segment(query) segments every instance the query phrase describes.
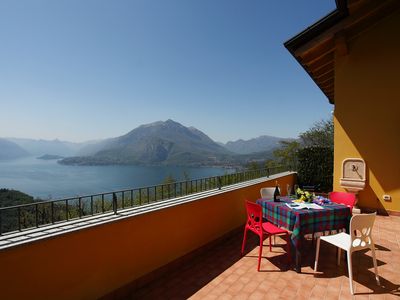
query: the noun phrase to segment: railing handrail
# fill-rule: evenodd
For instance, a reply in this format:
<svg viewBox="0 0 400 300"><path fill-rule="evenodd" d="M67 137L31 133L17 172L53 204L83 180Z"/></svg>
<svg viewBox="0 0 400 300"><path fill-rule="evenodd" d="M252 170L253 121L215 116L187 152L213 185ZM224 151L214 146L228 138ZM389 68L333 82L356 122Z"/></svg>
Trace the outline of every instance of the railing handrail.
<svg viewBox="0 0 400 300"><path fill-rule="evenodd" d="M222 186L228 183L222 181L222 179L229 180L228 184L239 183L263 177L269 177L271 170L282 169L283 165L270 168L263 168L219 175L166 183L135 188L118 190L107 192L56 199L52 199L4 207L0 207L0 236L3 232L2 223L2 215L7 213L6 211L17 210L17 215L18 231L24 230L21 226L21 218L22 220L21 211L25 208L34 208L36 227L45 226L60 222L68 221L75 218L83 218L91 215L108 213L113 211L117 215L118 207L118 199L117 194L122 194L122 209L129 207L140 206L146 204L146 201L141 201L147 197L147 203L157 202L199 192L198 187L200 181L200 191L204 191L214 189L221 189ZM65 203L65 219L57 220L57 216L54 209L60 208L54 205L59 202ZM101 211L94 212L94 204L101 200ZM131 196L130 201L131 205L125 206L125 196L128 192ZM85 212L85 200L90 200L90 213ZM112 205L112 210L105 210L105 201L111 201ZM51 210L47 212L38 210L40 205L43 210L45 205L50 205ZM47 218L45 224L39 224L39 213L41 213L43 218ZM78 209L79 215L74 217L70 216L74 209ZM164 192L164 187L168 187L166 195ZM111 196L112 199L106 199L105 196ZM247 174L255 174L250 178ZM139 200L135 206L133 202ZM133 199L134 195L140 198ZM78 201L78 205L74 202L72 201ZM195 183L195 190L192 184ZM100 196L102 199L95 199ZM51 215L51 221L48 219Z"/></svg>
<svg viewBox="0 0 400 300"><path fill-rule="evenodd" d="M155 187L159 187L168 185L179 184L183 183L196 181L209 179L221 177L225 176L230 175L242 174L248 172L265 171L263 170L277 169L283 166L278 166L271 168L262 168L255 170L247 170L240 172L226 174L206 177L197 178L193 179L180 181L169 183L154 185L145 186L120 190L116 190L112 191L93 194L83 195L77 195L72 197L68 197L56 199L51 199L47 200L37 201L30 203L16 205L3 207L0 207L0 210L11 209L26 207L30 206L34 206L38 204L45 204L53 202L63 202L71 200L75 200L81 198L86 198L99 196L106 195L112 195L113 193L117 193L128 192L132 190L147 189L154 189Z"/></svg>

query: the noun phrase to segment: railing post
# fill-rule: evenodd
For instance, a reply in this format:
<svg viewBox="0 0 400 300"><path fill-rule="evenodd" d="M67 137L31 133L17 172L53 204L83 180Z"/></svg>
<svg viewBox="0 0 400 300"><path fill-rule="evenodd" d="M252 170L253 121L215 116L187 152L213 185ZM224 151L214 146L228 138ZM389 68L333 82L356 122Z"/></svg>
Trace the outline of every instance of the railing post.
<svg viewBox="0 0 400 300"><path fill-rule="evenodd" d="M18 218L18 230L21 231L21 211L20 207L17 208Z"/></svg>
<svg viewBox="0 0 400 300"><path fill-rule="evenodd" d="M117 197L115 193L113 193L112 199L112 203L114 214L117 214Z"/></svg>
<svg viewBox="0 0 400 300"><path fill-rule="evenodd" d="M35 204L35 219L36 227L39 227L39 222L38 218L39 220L38 211L38 204ZM1 228L0 231L1 233Z"/></svg>
<svg viewBox="0 0 400 300"><path fill-rule="evenodd" d="M53 225L55 223L54 212L54 201L52 201L51 204L51 221Z"/></svg>
<svg viewBox="0 0 400 300"><path fill-rule="evenodd" d="M66 199L66 219L68 222L69 218L69 208L68 199Z"/></svg>
<svg viewBox="0 0 400 300"><path fill-rule="evenodd" d="M80 196L78 199L78 204L79 208L78 206L79 214L79 218L83 217L82 216L82 202L81 204L82 201Z"/></svg>
<svg viewBox="0 0 400 300"><path fill-rule="evenodd" d="M90 206L91 204L91 215L95 214L94 213L94 208L93 203L94 205L93 200L93 195L91 195L90 200L91 198L90 202L91 200Z"/></svg>
<svg viewBox="0 0 400 300"><path fill-rule="evenodd" d="M177 184L175 181L174 186L174 198L177 198Z"/></svg>
<svg viewBox="0 0 400 300"><path fill-rule="evenodd" d="M0 235L2 235L2 210L0 210Z"/></svg>
<svg viewBox="0 0 400 300"><path fill-rule="evenodd" d="M221 190L222 186L222 180L221 176L218 176L218 189Z"/></svg>

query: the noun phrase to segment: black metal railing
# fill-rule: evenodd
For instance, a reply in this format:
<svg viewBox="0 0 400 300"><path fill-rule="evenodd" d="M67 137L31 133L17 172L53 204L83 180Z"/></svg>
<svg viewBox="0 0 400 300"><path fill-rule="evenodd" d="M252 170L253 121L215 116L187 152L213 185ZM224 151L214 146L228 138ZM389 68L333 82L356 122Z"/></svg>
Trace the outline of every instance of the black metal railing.
<svg viewBox="0 0 400 300"><path fill-rule="evenodd" d="M175 182L152 186L81 196L54 200L38 201L32 203L0 208L0 235L54 224L112 212L116 214L122 209L139 206L209 190L216 189L221 189L221 187L263 177L267 177L274 174L289 170L289 168L279 166L279 167L247 171L185 181Z"/></svg>

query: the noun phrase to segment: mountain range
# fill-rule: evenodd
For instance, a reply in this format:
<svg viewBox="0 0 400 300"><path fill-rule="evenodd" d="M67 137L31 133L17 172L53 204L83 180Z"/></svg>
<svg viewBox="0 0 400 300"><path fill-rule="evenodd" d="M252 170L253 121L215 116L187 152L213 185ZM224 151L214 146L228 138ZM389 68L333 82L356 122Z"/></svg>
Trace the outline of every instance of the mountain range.
<svg viewBox="0 0 400 300"><path fill-rule="evenodd" d="M269 151L274 149L280 146L280 141L291 141L295 139L289 138L283 138L265 135L259 137L246 140L241 139L234 141L230 141L225 144L224 143L224 147L230 151L239 154L249 154L258 152L263 151Z"/></svg>
<svg viewBox="0 0 400 300"><path fill-rule="evenodd" d="M50 153L54 155L69 156L74 155L78 149L79 149L83 146L78 143L74 143L65 141L61 141L57 139L53 140L41 140L43 139L38 140L23 138L8 138L7 140L16 144L27 151L31 155L39 156Z"/></svg>
<svg viewBox="0 0 400 300"><path fill-rule="evenodd" d="M29 155L29 153L21 147L15 143L12 142L6 139L0 138L0 160L16 159L17 158L23 157Z"/></svg>
<svg viewBox="0 0 400 300"><path fill-rule="evenodd" d="M87 147L80 150L87 155L65 158L59 162L63 164L76 164L80 165L95 164L157 164L194 165L203 164L212 161L225 161L233 154L226 149L215 142L202 132L192 127L186 127L172 120L168 120L164 122L160 121L140 126L126 134L122 136L101 141L98 145L91 145L89 152Z"/></svg>
<svg viewBox="0 0 400 300"><path fill-rule="evenodd" d="M172 120L151 123L139 126L126 134L118 137L82 143L74 143L57 140L48 141L44 140L20 139L16 138L2 139L0 141L8 142L8 148L0 146L0 159L7 156L8 149L13 145L20 151L13 151L18 157L30 155L55 155L67 157L59 161L61 164L82 165L136 164L205 165L229 165L256 160L272 158L272 151L279 146L279 141L288 139L270 136L263 136L245 141L245 140L232 141L225 144L215 142L201 131L193 127L186 127L179 123Z"/></svg>

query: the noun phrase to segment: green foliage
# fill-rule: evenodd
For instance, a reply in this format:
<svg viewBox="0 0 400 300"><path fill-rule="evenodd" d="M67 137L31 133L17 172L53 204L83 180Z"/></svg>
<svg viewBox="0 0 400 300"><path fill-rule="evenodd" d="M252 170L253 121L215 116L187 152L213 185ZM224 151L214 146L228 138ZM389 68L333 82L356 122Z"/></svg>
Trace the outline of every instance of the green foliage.
<svg viewBox="0 0 400 300"><path fill-rule="evenodd" d="M175 186L176 180L170 173L169 176L168 174L164 180L163 179L162 185L157 188L158 194L158 199L166 199L173 198L175 194Z"/></svg>
<svg viewBox="0 0 400 300"><path fill-rule="evenodd" d="M266 161L265 164L265 168L270 169L274 169L278 167L279 166L280 166L278 162L276 160L270 159Z"/></svg>
<svg viewBox="0 0 400 300"><path fill-rule="evenodd" d="M254 161L252 161L248 163L246 167L246 170L252 171L256 171L256 170L260 169L260 165L256 162Z"/></svg>
<svg viewBox="0 0 400 300"><path fill-rule="evenodd" d="M293 170L297 170L297 163L298 159L297 156L297 152L300 148L300 143L296 141L280 141L281 147L277 149L274 151L274 155L276 159L276 163L280 165L286 166L290 166Z"/></svg>
<svg viewBox="0 0 400 300"><path fill-rule="evenodd" d="M33 197L29 195L19 191L2 188L1 190L0 188L0 207L4 207L17 205L30 203L34 202L34 198Z"/></svg>
<svg viewBox="0 0 400 300"><path fill-rule="evenodd" d="M314 124L310 129L305 132L300 134L299 136L302 143L303 147L325 147L333 149L334 143L334 128L333 119L327 120L322 120Z"/></svg>
<svg viewBox="0 0 400 300"><path fill-rule="evenodd" d="M175 183L176 181L176 180L170 173L169 176L168 174L164 180L163 180L162 184L166 185Z"/></svg>
<svg viewBox="0 0 400 300"><path fill-rule="evenodd" d="M321 191L327 192L332 190L333 176L333 150L328 147L308 147L302 149L298 151L298 158L299 162L298 173L299 185L318 185Z"/></svg>
<svg viewBox="0 0 400 300"><path fill-rule="evenodd" d="M333 120L321 120L313 125L310 129L299 135L300 141L281 141L281 147L274 151L275 160L269 160L266 164L266 168L272 168L278 165L290 166L292 170L298 170L299 183L305 185L319 185L322 190L328 191L332 189L333 167Z"/></svg>
<svg viewBox="0 0 400 300"><path fill-rule="evenodd" d="M334 137L334 130L333 119L323 120L316 123L309 130L299 135L303 148L298 153L299 164L298 173L300 184L307 185L319 185L321 190L327 192L332 190L333 180L333 159Z"/></svg>

